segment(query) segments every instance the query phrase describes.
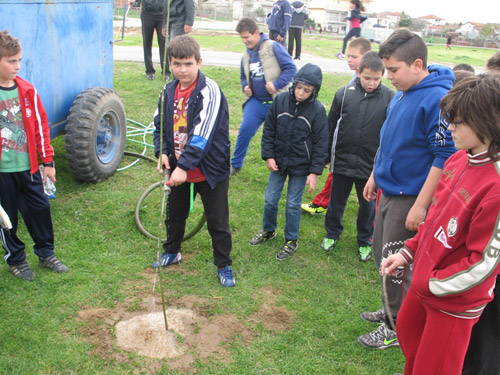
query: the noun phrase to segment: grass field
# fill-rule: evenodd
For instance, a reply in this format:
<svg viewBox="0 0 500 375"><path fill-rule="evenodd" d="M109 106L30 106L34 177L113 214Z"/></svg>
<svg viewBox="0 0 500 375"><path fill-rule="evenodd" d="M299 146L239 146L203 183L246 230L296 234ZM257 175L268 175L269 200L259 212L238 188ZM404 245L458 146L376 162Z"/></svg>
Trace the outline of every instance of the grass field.
<svg viewBox="0 0 500 375"><path fill-rule="evenodd" d="M453 67L455 65L461 63L466 63L471 65L478 69L483 70L486 62L497 50L469 47L463 47L453 46L451 50L446 50L445 45L428 45L429 56L428 57L429 63L438 63ZM329 35L315 35L303 34L302 54L313 57L328 58L334 58L335 53L340 51L342 46L342 39ZM227 35L221 34L221 32L212 32L207 30L196 32L193 36L200 44L201 48L218 51L242 52L244 47L239 36L234 33ZM120 45L142 45L142 39L141 35L127 35ZM378 50L378 44L372 44L374 50ZM156 38L153 45L157 46Z"/></svg>
<svg viewBox="0 0 500 375"><path fill-rule="evenodd" d="M20 235L28 244L27 259L37 276L37 281L29 282L14 278L5 267L0 268L0 375L185 374L291 374L385 375L403 370L404 359L398 347L380 351L363 348L356 342L357 336L377 327L359 319L361 311L380 308L380 294L378 276L373 263L361 263L357 260L355 222L357 204L355 196L351 196L344 220L345 231L334 253L327 256L319 246L324 233L322 216L303 216L297 252L288 260L279 263L274 256L283 242L284 206L281 207L277 238L258 247L251 247L247 242L261 226L264 191L269 173L260 157L260 131L252 141L245 168L230 184L230 222L233 238L233 267L237 274L237 287L229 289L221 288L216 277L209 236L205 229L183 245L184 261L181 265L170 267L162 274L168 306L190 308L203 317L205 323L193 324L195 340L186 354L172 360L154 359L123 351L115 344L116 323L132 316L159 310L159 292L153 289L155 275L149 267L157 252L157 243L142 236L134 225L133 210L141 192L159 178L152 163L143 162L98 184L78 183L69 171L64 156L64 138L53 139L56 154L57 188L56 198L51 203L56 241L56 253L71 270L68 274L57 275L40 268L25 229L21 224ZM125 103L128 118L147 124L151 121L161 84L160 80L149 81L144 78L142 63L116 63L115 68L115 87ZM210 67L202 70L223 88L230 106L232 145L235 141L244 98L240 91L238 69ZM334 91L350 80L349 76L326 74L319 99L329 108ZM178 334L179 343L189 344L189 340ZM325 172L318 184L317 192L326 178ZM306 193L303 200L310 200L315 195ZM203 348L213 348L208 354ZM160 211L159 205L150 209Z"/></svg>

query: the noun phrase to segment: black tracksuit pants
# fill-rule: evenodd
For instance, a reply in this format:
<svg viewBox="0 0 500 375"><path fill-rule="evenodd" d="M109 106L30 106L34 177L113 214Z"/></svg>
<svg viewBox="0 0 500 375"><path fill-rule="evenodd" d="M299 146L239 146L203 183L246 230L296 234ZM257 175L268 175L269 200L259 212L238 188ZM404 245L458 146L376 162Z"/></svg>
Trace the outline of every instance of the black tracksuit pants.
<svg viewBox="0 0 500 375"><path fill-rule="evenodd" d="M219 183L213 190L206 181L198 182L194 184L195 196L198 192L202 200L207 221L207 228L212 239L212 243L214 259L214 264L219 267L233 264L230 255L232 247L232 242L229 224L228 191L229 183L229 179ZM164 242L163 247L166 253L176 253L181 251L181 243L185 232L186 220L189 215L190 201L190 183L186 183L171 188L171 192L168 197L167 208L167 213L165 221L167 234L167 240Z"/></svg>
<svg viewBox="0 0 500 375"><path fill-rule="evenodd" d="M162 69L163 69L165 38L162 33L163 21L163 14L155 14L146 12L142 12L141 15L142 31L143 45L144 59L146 70L146 74L155 73L152 58L152 47L154 31L156 31L159 47L160 61Z"/></svg>
<svg viewBox="0 0 500 375"><path fill-rule="evenodd" d="M9 217L13 227L8 233L6 230L0 230L3 246L6 252L5 259L8 265L12 265L17 264L25 260L26 256L25 251L25 244L17 237L18 217L18 212L20 212L30 235L34 242L34 250L36 255L43 258L50 256L54 254L54 236L49 202L47 197L43 190L43 185L41 176L39 170L32 176L28 170L23 172L0 173L0 202Z"/></svg>

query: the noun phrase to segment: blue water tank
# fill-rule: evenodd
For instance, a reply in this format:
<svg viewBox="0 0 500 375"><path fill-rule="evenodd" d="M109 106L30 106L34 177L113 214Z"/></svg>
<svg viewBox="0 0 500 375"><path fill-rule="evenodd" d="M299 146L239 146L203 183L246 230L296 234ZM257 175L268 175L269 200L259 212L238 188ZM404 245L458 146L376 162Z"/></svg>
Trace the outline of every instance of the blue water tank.
<svg viewBox="0 0 500 375"><path fill-rule="evenodd" d="M70 108L77 95L86 89L98 86L113 88L113 48L112 44L113 34L113 0L47 0L43 1L29 0L0 0L0 30L8 30L10 34L20 40L22 48L22 64L19 76L33 83L39 92L48 116L52 138L63 131Z"/></svg>

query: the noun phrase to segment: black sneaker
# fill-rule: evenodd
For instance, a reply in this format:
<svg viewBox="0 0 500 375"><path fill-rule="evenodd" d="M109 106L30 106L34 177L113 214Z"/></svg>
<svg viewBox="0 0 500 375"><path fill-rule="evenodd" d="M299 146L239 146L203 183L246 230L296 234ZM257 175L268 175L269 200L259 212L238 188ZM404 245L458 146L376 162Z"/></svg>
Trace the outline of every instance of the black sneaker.
<svg viewBox="0 0 500 375"><path fill-rule="evenodd" d="M15 265L9 265L9 268L13 275L19 278L30 281L34 280L36 277L35 275L26 261L25 260Z"/></svg>
<svg viewBox="0 0 500 375"><path fill-rule="evenodd" d="M296 240L286 240L284 244L276 256L277 260L283 260L287 258L293 254L296 250L298 246L298 244Z"/></svg>
<svg viewBox="0 0 500 375"><path fill-rule="evenodd" d="M49 269L57 273L64 273L68 272L68 268L54 255L44 258L40 258L39 263L40 267Z"/></svg>
<svg viewBox="0 0 500 375"><path fill-rule="evenodd" d="M262 230L263 231L259 231L250 241L250 244L253 245L258 245L267 240L273 239L274 238L276 234L275 231L270 232Z"/></svg>

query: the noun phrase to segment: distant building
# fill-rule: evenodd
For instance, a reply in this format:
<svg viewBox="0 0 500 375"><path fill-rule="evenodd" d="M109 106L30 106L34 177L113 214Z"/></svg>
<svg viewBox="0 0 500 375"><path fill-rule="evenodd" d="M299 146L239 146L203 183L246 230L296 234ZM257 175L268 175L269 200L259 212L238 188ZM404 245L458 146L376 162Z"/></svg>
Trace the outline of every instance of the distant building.
<svg viewBox="0 0 500 375"><path fill-rule="evenodd" d="M427 22L429 25L434 26L445 26L447 22L446 21L446 20L435 15L426 15L428 16L418 17L419 21L420 20Z"/></svg>
<svg viewBox="0 0 500 375"><path fill-rule="evenodd" d="M462 24L462 26L455 31L458 32L467 39L475 39L479 36L480 32L480 31L484 25L484 24L480 23L469 22Z"/></svg>

